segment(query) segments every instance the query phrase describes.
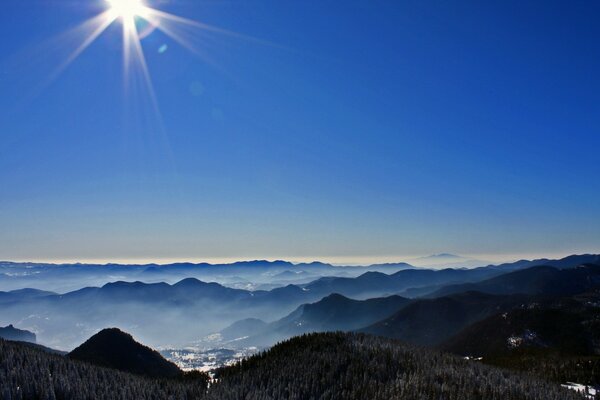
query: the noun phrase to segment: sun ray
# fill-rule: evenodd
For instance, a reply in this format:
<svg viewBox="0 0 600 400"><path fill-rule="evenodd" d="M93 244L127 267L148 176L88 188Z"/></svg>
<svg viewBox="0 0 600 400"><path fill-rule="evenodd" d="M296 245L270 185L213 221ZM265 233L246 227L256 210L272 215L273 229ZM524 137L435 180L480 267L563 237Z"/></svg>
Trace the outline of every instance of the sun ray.
<svg viewBox="0 0 600 400"><path fill-rule="evenodd" d="M210 56L208 51L200 46L214 40L210 34L216 34L244 40L270 46L277 46L272 43L198 21L176 15L148 6L145 0L104 0L107 7L105 11L89 19L62 35L61 42L75 41L74 48L58 66L50 72L48 79L41 86L40 90L49 85L81 55L109 26L118 21L122 24L123 68L124 82L126 86L134 73L141 72L143 79L149 88L152 83L141 42L154 29L158 29L183 47L199 56L207 63L214 67L219 68L214 58ZM140 32L137 25L139 21L145 21L153 27L149 30ZM156 95L152 89L153 109L156 104ZM135 71L134 64L138 64L138 71ZM203 40L196 40L201 36Z"/></svg>
<svg viewBox="0 0 600 400"><path fill-rule="evenodd" d="M163 19L161 19L154 14L148 13L147 20L155 25L158 30L165 34L187 50L197 55L214 68L219 68L216 60L198 46L193 44L193 42L185 37L172 26L165 23Z"/></svg>
<svg viewBox="0 0 600 400"><path fill-rule="evenodd" d="M76 59L109 27L116 19L109 10L107 10L84 22L67 33L66 35L74 35L74 34L82 31L87 33L86 34L83 39L61 64L52 71L42 86L44 87L50 84Z"/></svg>
<svg viewBox="0 0 600 400"><path fill-rule="evenodd" d="M176 24L185 25L196 28L200 30L211 32L264 45L276 47L282 47L274 43L225 29L198 21L189 19L162 11L160 10L148 7L144 7L145 19L153 19L153 21L157 22L157 28L163 30L165 23L171 22Z"/></svg>

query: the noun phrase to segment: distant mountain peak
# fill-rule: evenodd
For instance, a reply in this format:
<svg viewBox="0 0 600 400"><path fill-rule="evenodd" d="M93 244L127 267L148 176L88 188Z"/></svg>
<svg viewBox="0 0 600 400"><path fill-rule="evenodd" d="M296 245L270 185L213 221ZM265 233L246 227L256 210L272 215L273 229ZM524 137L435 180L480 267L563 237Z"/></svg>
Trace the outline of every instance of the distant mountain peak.
<svg viewBox="0 0 600 400"><path fill-rule="evenodd" d="M4 328L0 327L0 338L7 340L27 342L36 343L36 335L32 332L25 330L18 329L13 326L13 324L10 324Z"/></svg>
<svg viewBox="0 0 600 400"><path fill-rule="evenodd" d="M190 277L181 280L173 285L175 287L181 287L198 286L205 285L206 283L196 278Z"/></svg>
<svg viewBox="0 0 600 400"><path fill-rule="evenodd" d="M438 253L440 254L435 254L424 257L421 258L426 259L437 259L441 258L446 259L463 259L463 257L461 256L449 253Z"/></svg>

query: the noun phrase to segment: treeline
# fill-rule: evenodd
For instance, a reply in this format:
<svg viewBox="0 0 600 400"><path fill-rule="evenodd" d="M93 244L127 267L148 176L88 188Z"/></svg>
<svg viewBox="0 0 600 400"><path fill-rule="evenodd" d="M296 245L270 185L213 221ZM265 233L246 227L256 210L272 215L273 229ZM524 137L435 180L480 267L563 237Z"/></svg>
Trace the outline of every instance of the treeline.
<svg viewBox="0 0 600 400"><path fill-rule="evenodd" d="M321 333L300 336L278 345L266 352L227 368L218 371L219 383L211 387L210 399L240 399L255 400L280 399L301 400L305 399L384 400L392 399L415 400L443 399L448 400L480 399L491 400L519 400L523 399L556 400L581 399L580 395L565 390L556 385L525 374L518 374L468 361L442 353L408 346L392 340L359 334Z"/></svg>
<svg viewBox="0 0 600 400"><path fill-rule="evenodd" d="M0 340L0 399L5 400L111 400L160 400L164 399L175 400L202 399L206 391L206 381L202 379L152 379L91 365L19 343Z"/></svg>
<svg viewBox="0 0 600 400"><path fill-rule="evenodd" d="M357 334L321 333L300 336L280 344L265 352L234 365L217 371L216 380L207 390L203 380L154 380L86 364L14 343L0 341L0 392L3 400L24 399L48 400L99 399L240 400L304 400L308 399L379 400L399 399L406 400L582 400L580 395L529 375L509 372L438 352L408 346L392 340Z"/></svg>
<svg viewBox="0 0 600 400"><path fill-rule="evenodd" d="M563 383L569 381L592 386L598 385L600 381L600 356L567 356L556 354L545 354L541 351L522 354L513 354L502 357L495 357L483 360L488 364L505 368L524 371L558 383Z"/></svg>

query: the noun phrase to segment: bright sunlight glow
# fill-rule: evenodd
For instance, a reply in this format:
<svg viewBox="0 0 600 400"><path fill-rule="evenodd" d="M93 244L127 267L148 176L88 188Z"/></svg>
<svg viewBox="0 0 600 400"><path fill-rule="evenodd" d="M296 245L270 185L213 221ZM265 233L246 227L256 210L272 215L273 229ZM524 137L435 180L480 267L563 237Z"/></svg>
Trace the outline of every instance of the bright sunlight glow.
<svg viewBox="0 0 600 400"><path fill-rule="evenodd" d="M158 104L155 96L151 78L146 61L141 41L157 29L186 48L196 54L205 57L204 52L199 49L195 40L189 36L194 35L201 31L205 34L212 33L223 34L234 37L244 37L235 33L200 22L177 16L149 6L150 0L97 0L105 3L105 10L83 22L66 33L64 37L77 37L76 46L68 55L66 59L55 68L46 84L52 81L76 59L110 26L118 20L122 26L124 78L125 89L134 88L135 92L145 91L145 98L149 99L155 113L159 116Z"/></svg>
<svg viewBox="0 0 600 400"><path fill-rule="evenodd" d="M116 17L120 17L124 19L130 19L139 16L143 16L146 12L146 7L143 0L107 0L110 6L110 10L112 14Z"/></svg>

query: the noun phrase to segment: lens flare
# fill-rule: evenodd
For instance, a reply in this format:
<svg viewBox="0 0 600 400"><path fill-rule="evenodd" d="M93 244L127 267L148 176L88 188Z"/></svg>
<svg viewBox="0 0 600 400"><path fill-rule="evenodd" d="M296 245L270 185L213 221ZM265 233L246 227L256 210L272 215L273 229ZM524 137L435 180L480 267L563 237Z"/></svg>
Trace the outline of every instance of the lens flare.
<svg viewBox="0 0 600 400"><path fill-rule="evenodd" d="M220 35L265 44L269 43L261 41L198 21L189 19L155 8L151 0L97 0L105 5L104 11L84 21L61 36L59 42L67 36L70 42L68 46L67 55L50 73L50 77L40 85L40 91L49 85L65 70L112 25L117 23L121 25L123 49L123 80L125 92L131 101L137 101L132 97L150 99L151 110L160 119L158 103L154 90L150 73L142 45L142 41L156 31L161 32L193 53L202 57L205 62L217 66L207 50L201 47L209 46L213 35ZM166 49L165 43L157 52L162 55Z"/></svg>

